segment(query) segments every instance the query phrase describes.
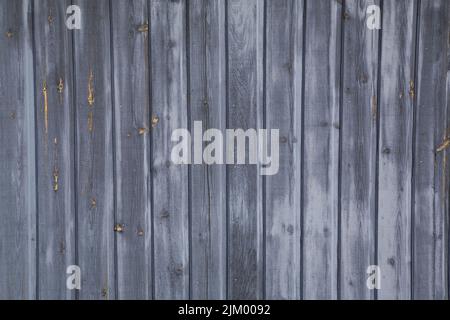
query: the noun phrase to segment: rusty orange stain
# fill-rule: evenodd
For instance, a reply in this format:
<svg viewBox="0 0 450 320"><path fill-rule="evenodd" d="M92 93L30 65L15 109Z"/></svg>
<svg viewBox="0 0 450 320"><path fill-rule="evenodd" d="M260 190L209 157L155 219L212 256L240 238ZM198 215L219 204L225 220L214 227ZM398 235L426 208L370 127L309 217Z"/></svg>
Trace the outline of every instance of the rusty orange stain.
<svg viewBox="0 0 450 320"><path fill-rule="evenodd" d="M48 133L48 100L47 85L45 80L44 80L42 92L43 92L44 102L44 119L45 133Z"/></svg>
<svg viewBox="0 0 450 320"><path fill-rule="evenodd" d="M53 190L56 192L57 192L59 188L58 181L59 175L59 171L57 167L55 167L53 173L54 182L53 186Z"/></svg>
<svg viewBox="0 0 450 320"><path fill-rule="evenodd" d="M412 99L414 99L415 95L415 86L413 81L411 80L410 79L409 88L409 94Z"/></svg>
<svg viewBox="0 0 450 320"><path fill-rule="evenodd" d="M436 150L437 153L438 151L438 153L443 151L449 147L450 145L450 138L448 137L446 138L445 138L443 142L440 144Z"/></svg>
<svg viewBox="0 0 450 320"><path fill-rule="evenodd" d="M149 26L147 22L143 24L144 25L139 26L138 31L141 32L146 32L144 33L148 32L149 28Z"/></svg>
<svg viewBox="0 0 450 320"><path fill-rule="evenodd" d="M139 135L143 135L149 130L147 128L143 127L144 128L139 128L138 131Z"/></svg>
<svg viewBox="0 0 450 320"><path fill-rule="evenodd" d="M92 70L91 70L89 75L88 86L88 103L90 107L92 107L94 103L94 93L93 82L94 76Z"/></svg>

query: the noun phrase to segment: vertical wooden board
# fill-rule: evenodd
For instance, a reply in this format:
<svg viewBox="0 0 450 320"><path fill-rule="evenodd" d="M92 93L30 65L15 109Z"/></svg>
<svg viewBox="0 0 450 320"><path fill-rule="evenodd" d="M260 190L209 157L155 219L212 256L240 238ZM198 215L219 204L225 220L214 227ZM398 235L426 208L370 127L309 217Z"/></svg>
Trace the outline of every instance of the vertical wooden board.
<svg viewBox="0 0 450 320"><path fill-rule="evenodd" d="M110 33L109 0L78 0L73 3L80 7L82 15L81 30L72 31L74 35L76 104L76 169L78 262L81 269L82 284L79 294L80 299L109 299L115 297L114 242L113 174L112 123Z"/></svg>
<svg viewBox="0 0 450 320"><path fill-rule="evenodd" d="M117 192L116 196L117 210L116 217L117 223L123 226L124 231L117 234L117 263L118 299L147 299L152 297L152 284L151 219L150 174L149 169L151 117L149 107L149 48L148 3L144 0L130 0L128 1L112 1L112 22L114 61L114 91L116 179Z"/></svg>
<svg viewBox="0 0 450 320"><path fill-rule="evenodd" d="M36 227L35 144L35 109L33 83L34 72L33 65L32 38L32 10L31 1L4 0L0 2L0 64L2 68L0 75L0 197L1 204L0 209L0 281L0 299L34 299L36 295Z"/></svg>
<svg viewBox="0 0 450 320"><path fill-rule="evenodd" d="M341 22L342 6L337 1L320 0L306 2L305 65L304 119L303 182L303 274L303 295L305 299L337 299L338 207L339 128L340 54Z"/></svg>
<svg viewBox="0 0 450 320"><path fill-rule="evenodd" d="M366 285L367 276L366 271L369 265L375 265L375 222L375 209L376 203L375 192L377 148L377 104L379 31L367 29L366 22L367 18L366 14L367 8L371 5L380 5L379 1L367 0L347 1L345 5L345 15L343 37L343 74L342 139L341 159L342 163L341 180L341 233L340 268L341 298L346 299L372 299L374 291L369 290Z"/></svg>
<svg viewBox="0 0 450 320"><path fill-rule="evenodd" d="M171 163L171 150L174 145L171 141L171 135L174 130L187 127L189 117L187 103L186 29L186 1L176 1L154 0L151 4L151 74L152 92L151 103L155 126L152 130L152 154L153 192L154 254L156 258L154 262L154 293L156 299L187 299L189 295L189 244L188 167Z"/></svg>
<svg viewBox="0 0 450 320"><path fill-rule="evenodd" d="M382 48L380 74L380 102L379 167L378 230L378 263L381 273L381 289L377 291L379 299L409 299L411 295L411 225L412 141L414 97L415 29L416 2L407 0L401 1L383 1Z"/></svg>
<svg viewBox="0 0 450 320"><path fill-rule="evenodd" d="M40 299L70 299L75 297L74 291L66 290L66 270L68 266L75 264L75 225L74 192L73 106L72 37L65 25L66 8L70 5L70 1L47 0L34 3L34 23L36 80L35 84L37 116L36 121L37 178L39 247L38 264L39 272L38 295Z"/></svg>
<svg viewBox="0 0 450 320"><path fill-rule="evenodd" d="M414 167L414 205L413 290L413 299L444 299L448 297L447 278L447 263L446 222L448 211L448 152L445 145L448 141L450 132L447 127L446 115L448 111L446 105L447 55L449 51L448 36L448 24L449 18L448 1L436 0L438 1L420 1L418 46L416 123Z"/></svg>
<svg viewBox="0 0 450 320"><path fill-rule="evenodd" d="M191 210L192 214L191 233L192 248L191 253L191 299L224 299L226 295L226 184L225 165L192 165L190 187L192 191ZM189 62L190 88L189 93L190 117L189 128L194 128L194 121L203 121L203 132L210 128L218 129L224 131L226 124L225 50L225 1L219 0L190 0L189 5Z"/></svg>
<svg viewBox="0 0 450 320"><path fill-rule="evenodd" d="M266 129L280 129L279 171L276 175L266 177L265 201L266 205L266 299L297 299L301 298L300 267L300 237L301 227L300 223L301 205L301 117L303 37L303 1L287 0L267 2L267 9L266 46L267 50L266 69Z"/></svg>
<svg viewBox="0 0 450 320"><path fill-rule="evenodd" d="M255 165L227 165L228 246L228 299L258 299L263 297L264 274L263 247L263 235L262 177L259 168ZM261 128L263 119L263 74L264 2L256 0L230 0L227 4L227 20L228 62L227 79L228 83L227 122L227 128L232 129L240 128L244 130Z"/></svg>
<svg viewBox="0 0 450 320"><path fill-rule="evenodd" d="M447 30L448 36L447 59L447 67L446 90L447 93L446 98L446 106L447 106L445 119L446 119L447 128L450 128L450 20L449 18L447 23L448 29ZM446 258L447 266L447 281L446 279L447 287L447 299L449 299L450 293L450 247L449 243L450 239L450 214L447 213L445 223L446 225L446 231L444 235L444 242L446 245L447 260ZM450 149L448 149L445 151L447 155L446 174L448 180L450 177L450 173L448 167L450 167L448 162ZM447 184L447 193L450 198L450 186ZM450 17L450 5L448 5L447 9L447 13ZM447 204L447 212L449 211L450 204Z"/></svg>

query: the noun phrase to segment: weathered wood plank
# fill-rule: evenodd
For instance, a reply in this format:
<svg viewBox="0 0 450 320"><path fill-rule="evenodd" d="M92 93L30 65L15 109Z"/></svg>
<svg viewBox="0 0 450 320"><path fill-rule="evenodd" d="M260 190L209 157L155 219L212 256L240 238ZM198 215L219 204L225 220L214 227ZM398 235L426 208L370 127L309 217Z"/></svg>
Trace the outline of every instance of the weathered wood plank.
<svg viewBox="0 0 450 320"><path fill-rule="evenodd" d="M0 65L2 69L0 76L0 199L0 299L32 299L36 297L36 211L35 158L35 123L34 78L32 43L32 8L31 1L26 0L20 1L6 0L0 2Z"/></svg>
<svg viewBox="0 0 450 320"><path fill-rule="evenodd" d="M226 295L226 183L225 165L193 165L191 169L191 182L190 187L192 191L191 210L192 214L191 233L192 246L191 255L191 299L224 299ZM210 128L218 129L224 131L226 124L225 49L225 1L219 0L190 0L189 5L189 43L190 89L189 93L190 117L190 128L194 128L194 121L202 121L204 131Z"/></svg>
<svg viewBox="0 0 450 320"><path fill-rule="evenodd" d="M420 8L418 48L416 121L414 167L414 207L413 292L414 299L444 299L448 298L447 275L447 258L448 242L445 242L447 229L448 201L448 150L441 150L449 136L448 124L445 120L448 111L446 103L447 55L449 51L448 24L449 18L448 1L438 0L436 1L420 1Z"/></svg>
<svg viewBox="0 0 450 320"><path fill-rule="evenodd" d="M82 15L82 21L81 30L74 31L74 57L76 81L76 148L77 220L78 262L81 269L82 284L79 294L80 299L109 299L115 297L114 242L113 169L111 78L109 1L105 0L92 1L88 0L78 0L73 3L81 7Z"/></svg>
<svg viewBox="0 0 450 320"><path fill-rule="evenodd" d="M267 25L266 44L267 48L266 77L266 129L280 129L280 157L279 172L275 175L266 177L265 201L266 205L266 299L299 299L301 294L300 267L301 199L301 124L302 97L303 7L303 1L287 0L267 2Z"/></svg>
<svg viewBox="0 0 450 320"><path fill-rule="evenodd" d="M76 264L75 255L74 150L74 125L72 55L72 33L65 27L66 15L66 8L70 5L70 1L46 0L34 3L34 23L36 78L35 86L37 115L36 122L36 140L38 180L37 188L38 200L39 262L38 260L39 272L38 295L40 299L72 299L76 296L74 291L66 290L66 270L68 266Z"/></svg>
<svg viewBox="0 0 450 320"><path fill-rule="evenodd" d="M189 117L187 103L186 27L186 1L175 1L153 0L151 4L151 76L152 88L151 103L154 120L159 119L152 131L152 153L153 191L154 247L155 299L187 299L189 295L189 242L188 167L171 163L170 155L172 147L171 136L173 130L187 127Z"/></svg>
<svg viewBox="0 0 450 320"><path fill-rule="evenodd" d="M320 0L306 2L305 63L304 122L303 181L303 249L303 290L305 299L337 299L338 204L339 127L340 55L340 46L342 11L341 4L335 1Z"/></svg>
<svg viewBox="0 0 450 320"><path fill-rule="evenodd" d="M448 129L450 126L450 19L448 19L447 24L448 27L447 32L448 36L447 53L447 67L446 90L447 93L446 98L446 105L447 107L445 120ZM450 234L450 218L448 214L445 221L446 225L445 233L443 237L443 241L446 245L446 253L447 255L446 260L447 272L446 276L447 290L447 300L450 296L450 248L449 244ZM448 167L450 167L447 161L445 173L448 182L450 178L450 173ZM450 186L447 184L447 193L450 197ZM450 150L448 149L445 151L447 156L447 160L449 159L449 154ZM447 7L447 13L450 17L450 4ZM450 204L447 202L447 210L450 210Z"/></svg>
<svg viewBox="0 0 450 320"><path fill-rule="evenodd" d="M374 297L373 291L368 290L366 283L367 276L366 271L369 265L375 265L375 232L376 222L375 218L376 194L377 125L378 48L379 44L379 31L368 29L366 25L366 11L369 5L379 5L379 1L367 0L345 1L345 8L346 18L344 22L343 74L342 139L341 161L342 165L341 177L341 242L341 299L370 299Z"/></svg>
<svg viewBox="0 0 450 320"><path fill-rule="evenodd" d="M149 102L149 36L148 24L149 18L148 2L144 0L112 1L112 22L114 61L114 89L116 172L116 181L117 189L116 200L117 206L116 221L125 228L123 232L117 235L117 263L118 299L147 299L152 297L151 205L150 172L149 168L151 120Z"/></svg>
<svg viewBox="0 0 450 320"><path fill-rule="evenodd" d="M411 295L411 221L412 147L414 95L414 68L415 56L416 2L405 0L400 1L383 1L382 46L380 84L380 102L379 165L378 231L378 262L381 272L381 289L377 291L379 299L409 299Z"/></svg>
<svg viewBox="0 0 450 320"><path fill-rule="evenodd" d="M263 297L263 284L264 280L263 267L263 217L262 194L262 177L256 165L228 165L227 170L228 241L228 299L255 299ZM227 79L228 83L227 118L227 128L235 129L240 128L244 130L261 128L263 124L263 74L264 2L256 0L230 0L227 4L227 22L228 62Z"/></svg>

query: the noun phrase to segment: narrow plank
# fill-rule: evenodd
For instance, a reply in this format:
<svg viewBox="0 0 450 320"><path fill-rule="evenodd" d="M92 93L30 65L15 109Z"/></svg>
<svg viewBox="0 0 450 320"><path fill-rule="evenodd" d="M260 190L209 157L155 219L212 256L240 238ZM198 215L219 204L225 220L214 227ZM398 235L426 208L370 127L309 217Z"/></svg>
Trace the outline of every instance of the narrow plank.
<svg viewBox="0 0 450 320"><path fill-rule="evenodd" d="M380 105L379 164L378 234L378 262L381 272L381 288L378 292L379 299L409 299L411 295L411 220L412 148L414 93L415 32L416 26L415 16L416 10L416 2L405 0L400 1L383 1L383 19L382 50L380 76Z"/></svg>
<svg viewBox="0 0 450 320"><path fill-rule="evenodd" d="M450 18L447 22L448 30L448 37L447 60L447 67L446 90L447 93L446 98L446 103L447 107L445 120L446 119L447 128L450 128ZM447 258L446 256L447 266L446 282L447 284L447 301L450 297L450 246L448 245L450 237L450 223L448 215L446 221L446 228L443 241L446 245L446 250ZM446 179L450 179L450 173L447 168L445 171ZM449 158L449 154L450 150L445 150L447 157L447 161ZM450 4L447 7L447 14L450 15ZM447 193L450 197L450 188L447 184ZM447 204L447 211L450 207L450 204ZM449 167L448 161L446 166Z"/></svg>
<svg viewBox="0 0 450 320"><path fill-rule="evenodd" d="M263 297L264 270L263 251L263 235L262 177L256 165L228 165L227 169L228 243L228 299L257 299ZM240 128L244 130L261 128L263 124L263 74L264 2L256 0L229 0L227 6L228 71L227 69L228 93L227 128L234 129Z"/></svg>
<svg viewBox="0 0 450 320"><path fill-rule="evenodd" d="M196 299L224 299L226 295L226 181L225 165L196 165L191 167L191 176L190 189L193 190L191 204L192 219L191 230L192 249L191 254L191 298ZM203 132L210 128L220 129L223 133L226 126L225 47L225 1L217 0L190 0L189 5L189 52L190 80L189 103L191 112L190 117L190 128L194 128L194 121L203 121Z"/></svg>
<svg viewBox="0 0 450 320"><path fill-rule="evenodd" d="M116 178L117 192L116 198L117 208L116 218L118 223L123 226L124 231L117 236L117 261L118 299L147 299L152 297L151 224L151 206L149 158L151 119L149 107L149 54L148 3L144 0L112 1L112 23L114 59L114 90Z"/></svg>
<svg viewBox="0 0 450 320"><path fill-rule="evenodd" d="M301 122L303 30L303 1L287 0L267 2L267 18L266 41L267 51L266 74L266 129L280 129L279 172L275 175L266 177L265 201L266 205L266 299L299 299L301 295L300 237L301 227L300 223L301 203Z"/></svg>
<svg viewBox="0 0 450 320"><path fill-rule="evenodd" d="M68 266L76 264L75 255L74 161L73 135L74 131L73 112L72 36L65 26L66 8L70 5L70 1L46 0L34 3L34 26L36 75L35 90L37 99L36 138L38 181L37 187L38 201L39 261L38 259L39 272L38 295L40 299L72 299L76 296L74 291L66 290L66 270Z"/></svg>
<svg viewBox="0 0 450 320"><path fill-rule="evenodd" d="M370 299L374 297L374 291L368 290L366 283L367 276L366 271L369 265L375 265L375 210L376 202L375 193L377 145L377 99L379 31L366 28L366 11L369 5L380 5L379 1L367 0L347 1L345 5L346 18L344 22L343 77L342 144L341 159L342 163L341 184L341 276L341 299Z"/></svg>
<svg viewBox="0 0 450 320"><path fill-rule="evenodd" d="M151 104L155 126L152 131L152 154L153 192L154 254L156 258L154 262L154 270L155 278L154 287L156 299L187 299L189 295L189 243L188 166L171 164L170 155L173 144L170 139L173 130L187 127L188 122L187 93L186 34L186 1L176 1L154 0L151 4L151 81L152 85Z"/></svg>
<svg viewBox="0 0 450 320"><path fill-rule="evenodd" d="M26 0L20 1L6 0L0 2L0 64L2 68L0 75L0 197L1 204L0 209L0 281L0 299L36 299L36 217L35 152L35 119L33 54L32 49L32 8L31 1Z"/></svg>
<svg viewBox="0 0 450 320"><path fill-rule="evenodd" d="M413 295L414 299L446 299L448 295L447 280L447 245L445 233L448 232L446 223L448 211L448 150L438 151L450 134L447 127L446 115L448 111L446 105L447 55L449 51L448 35L448 24L449 18L448 1L439 0L435 1L421 1L418 50L416 126L415 141L414 174L414 218Z"/></svg>
<svg viewBox="0 0 450 320"><path fill-rule="evenodd" d="M340 46L342 6L336 1L319 0L306 2L305 70L304 115L303 187L303 259L303 295L305 299L337 299L338 205L339 127L340 129L339 117Z"/></svg>
<svg viewBox="0 0 450 320"><path fill-rule="evenodd" d="M86 0L78 0L73 3L80 6L82 14L82 23L81 30L74 31L74 57L76 81L76 163L77 220L78 260L82 275L81 290L79 294L79 299L111 299L115 297L114 242L113 174L112 119L110 37L109 0L92 1Z"/></svg>

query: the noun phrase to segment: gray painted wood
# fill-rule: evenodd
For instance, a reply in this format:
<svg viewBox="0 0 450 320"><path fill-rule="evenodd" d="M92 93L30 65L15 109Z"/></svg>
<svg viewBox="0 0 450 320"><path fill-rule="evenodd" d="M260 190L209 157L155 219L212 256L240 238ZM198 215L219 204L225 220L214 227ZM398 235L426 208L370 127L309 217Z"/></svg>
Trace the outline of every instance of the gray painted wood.
<svg viewBox="0 0 450 320"><path fill-rule="evenodd" d="M335 1L320 0L306 2L305 57L305 80L304 103L303 172L303 241L303 298L308 299L337 299L338 234L338 208L339 194L338 189L340 114L340 66L342 11L342 5Z"/></svg>
<svg viewBox="0 0 450 320"><path fill-rule="evenodd" d="M33 79L34 75L32 43L32 12L31 1L22 1L6 0L0 2L0 65L2 69L0 73L0 106L1 110L0 121L0 196L1 203L0 212L0 299L36 299L36 247L37 243L36 224L35 142L35 119Z"/></svg>
<svg viewBox="0 0 450 320"><path fill-rule="evenodd" d="M159 119L152 131L152 153L153 193L154 253L154 285L155 299L189 299L189 200L188 167L184 165L173 165L170 160L171 149L174 144L170 140L172 131L179 128L187 128L189 115L187 102L186 23L186 1L175 1L153 0L151 4L151 89L151 106L154 119Z"/></svg>
<svg viewBox="0 0 450 320"><path fill-rule="evenodd" d="M193 165L191 169L191 176L190 187L192 194L190 209L192 214L191 231L192 248L191 253L191 299L224 299L226 295L226 174L225 167L221 165ZM225 35L225 1L219 0L190 0L189 5L189 84L190 128L194 128L194 121L203 121L203 132L210 128L224 130L226 126Z"/></svg>
<svg viewBox="0 0 450 320"><path fill-rule="evenodd" d="M35 66L36 70L35 84L36 100L36 141L38 177L37 181L38 207L39 257L38 264L39 272L38 295L40 299L71 299L75 298L75 292L66 290L66 270L68 266L76 264L75 255L74 150L74 124L72 56L72 35L65 27L65 13L70 1L47 0L34 3Z"/></svg>
<svg viewBox="0 0 450 320"><path fill-rule="evenodd" d="M149 10L147 1L112 1L112 25L114 60L114 72L115 154L116 198L117 208L116 217L117 223L123 226L123 232L117 234L117 273L118 299L147 299L152 297L152 253L151 240L152 235L151 210L150 139L151 124L149 86L149 32L148 28Z"/></svg>
<svg viewBox="0 0 450 320"><path fill-rule="evenodd" d="M263 297L263 229L262 178L256 165L227 165L228 251L228 299L255 299ZM261 128L263 123L263 34L264 2L255 0L230 0L227 4L227 43L228 62L227 79L228 83L227 102L227 128L240 128L244 130L251 128Z"/></svg>
<svg viewBox="0 0 450 320"><path fill-rule="evenodd" d="M74 44L76 119L76 165L77 219L77 246L78 264L81 269L82 284L79 293L79 299L110 299L115 298L116 285L115 280L114 249L113 162L111 77L109 0L92 1L86 0L81 0L73 2L82 9L82 23L81 30L73 31L74 37Z"/></svg>
<svg viewBox="0 0 450 320"><path fill-rule="evenodd" d="M82 9L82 30L69 31L64 25L69 0L21 1L3 0L0 7L0 299L54 298L59 299L195 299L256 298L283 299L410 299L447 299L449 278L449 128L450 74L449 25L450 5L445 0L350 1L176 0L72 1ZM203 121L203 128L257 128L280 129L280 169L276 176L261 176L258 165L175 165L170 162L172 130L180 128L192 129L196 120ZM371 31L365 26L367 5L374 3L383 5L382 31ZM82 281L81 291L66 290L66 266L80 264ZM366 287L368 264L380 265L381 289L373 292Z"/></svg>
<svg viewBox="0 0 450 320"><path fill-rule="evenodd" d="M378 91L379 31L366 28L366 12L368 5L381 4L372 0L345 1L344 40L342 74L342 127L341 174L340 178L341 194L341 204L340 285L341 299L373 299L374 291L367 288L366 283L368 266L375 264L376 192L377 127L378 113L377 109Z"/></svg>
<svg viewBox="0 0 450 320"><path fill-rule="evenodd" d="M421 1L417 58L417 100L415 118L414 171L414 204L413 291L413 299L444 299L448 298L447 275L448 270L446 241L448 204L448 150L438 151L448 137L448 122L444 121L448 112L446 101L447 55L449 51L449 31L448 24L449 18L448 1Z"/></svg>
<svg viewBox="0 0 450 320"><path fill-rule="evenodd" d="M380 76L380 130L379 134L378 215L378 264L381 270L381 288L378 292L379 299L409 299L411 295L411 246L412 170L413 115L415 104L414 72L415 58L416 1L383 1L382 46Z"/></svg>
<svg viewBox="0 0 450 320"><path fill-rule="evenodd" d="M303 1L281 0L281 1L267 1L266 30L266 46L267 50L266 69L266 122L264 127L271 128L280 128L280 165L279 172L275 175L266 177L265 201L266 205L266 232L265 236L266 246L265 254L266 258L266 299L299 299L301 295L301 259L300 255L301 231L301 131L302 76L303 66L302 60L303 32Z"/></svg>

